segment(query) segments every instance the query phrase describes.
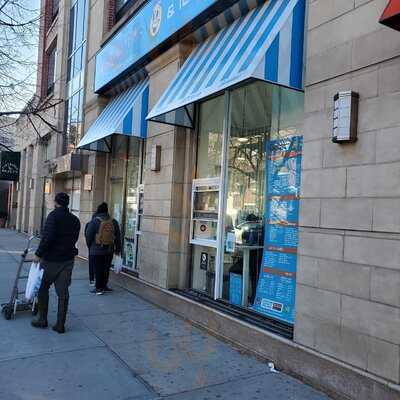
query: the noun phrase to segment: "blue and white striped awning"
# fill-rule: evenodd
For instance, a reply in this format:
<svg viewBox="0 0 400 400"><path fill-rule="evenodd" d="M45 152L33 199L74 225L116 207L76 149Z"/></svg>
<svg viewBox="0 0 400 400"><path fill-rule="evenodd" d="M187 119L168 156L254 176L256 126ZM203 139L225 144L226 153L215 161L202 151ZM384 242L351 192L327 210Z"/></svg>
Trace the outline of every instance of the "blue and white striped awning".
<svg viewBox="0 0 400 400"><path fill-rule="evenodd" d="M189 57L173 81L146 118L155 121L184 126L193 128L194 124L194 103L209 96L213 95L248 79L258 79L301 90L303 89L303 56L305 17L305 0L271 0L254 9L199 45Z"/></svg>
<svg viewBox="0 0 400 400"><path fill-rule="evenodd" d="M111 151L111 135L116 134L146 138L147 134L147 123L146 116L148 112L149 88L149 79L146 78L120 94L110 101L110 102L91 126L81 140L77 147L81 149L109 152Z"/></svg>

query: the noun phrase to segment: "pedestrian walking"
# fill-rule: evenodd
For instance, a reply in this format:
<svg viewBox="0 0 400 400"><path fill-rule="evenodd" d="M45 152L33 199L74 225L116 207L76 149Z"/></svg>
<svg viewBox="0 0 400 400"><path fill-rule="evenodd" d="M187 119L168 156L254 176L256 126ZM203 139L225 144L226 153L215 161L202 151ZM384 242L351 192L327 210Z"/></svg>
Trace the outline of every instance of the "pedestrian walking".
<svg viewBox="0 0 400 400"><path fill-rule="evenodd" d="M42 282L38 294L38 318L31 322L32 326L38 328L47 328L48 324L47 320L49 299L49 288L54 283L58 299L58 306L57 323L53 326L53 330L61 334L65 332L65 322L68 309L69 295L69 287L71 283L71 278L75 257L78 253L76 246L79 237L80 227L80 222L78 218L71 213L68 208L69 202L69 196L65 193L58 193L55 197L55 208L47 217L39 246L35 253L34 262L40 262L41 267L44 271Z"/></svg>
<svg viewBox="0 0 400 400"><path fill-rule="evenodd" d="M94 266L96 281L95 289L91 292L101 295L105 292L113 291L108 287L109 273L112 263L113 255L120 255L121 251L121 235L118 222L109 215L107 202L99 205L96 213L91 221L88 225L85 233L86 241L89 251L89 263Z"/></svg>

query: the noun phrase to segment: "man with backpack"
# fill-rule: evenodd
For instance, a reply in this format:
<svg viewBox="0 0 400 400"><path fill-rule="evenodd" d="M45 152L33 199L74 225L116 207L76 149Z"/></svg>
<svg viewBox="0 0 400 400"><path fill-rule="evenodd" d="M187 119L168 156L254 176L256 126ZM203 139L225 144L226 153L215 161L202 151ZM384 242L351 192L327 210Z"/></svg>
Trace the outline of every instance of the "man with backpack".
<svg viewBox="0 0 400 400"><path fill-rule="evenodd" d="M108 212L108 205L104 202L98 206L97 211L87 226L85 233L86 242L89 249L89 255L90 263L94 266L96 281L96 288L91 292L101 295L105 292L113 291L108 286L109 273L111 266L114 253L118 256L121 252L121 235L119 225L116 220L111 218Z"/></svg>
<svg viewBox="0 0 400 400"><path fill-rule="evenodd" d="M44 272L42 281L38 296L38 318L30 323L36 328L47 328L48 324L47 320L49 299L49 288L54 283L58 299L58 306L57 323L53 326L53 330L61 334L65 332L65 324L69 300L69 287L71 283L71 278L75 257L78 253L76 246L79 237L80 227L80 220L70 212L68 208L69 202L69 196L65 193L58 193L55 197L55 208L47 217L41 237L41 241L35 253L34 262L39 263Z"/></svg>

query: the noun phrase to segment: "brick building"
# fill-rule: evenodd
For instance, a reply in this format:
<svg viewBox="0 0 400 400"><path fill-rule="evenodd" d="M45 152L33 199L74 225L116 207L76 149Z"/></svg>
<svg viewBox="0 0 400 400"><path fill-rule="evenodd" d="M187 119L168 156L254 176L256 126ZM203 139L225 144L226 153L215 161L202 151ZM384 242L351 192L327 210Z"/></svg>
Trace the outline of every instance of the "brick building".
<svg viewBox="0 0 400 400"><path fill-rule="evenodd" d="M114 278L137 293L269 359L279 367L345 399L399 399L400 391L400 220L397 210L400 196L400 159L398 147L400 84L400 32L379 22L384 10L400 14L389 0L243 0L239 1L139 0L42 0L42 9L47 11L42 24L39 85L41 96L65 99L52 116L62 134L43 129L44 140L37 140L24 150L17 228L23 231L39 232L42 219L51 210L54 193L61 190L71 193L73 211L86 224L100 201L108 200L113 217L119 221L124 237L124 273ZM87 253L82 238L79 244L82 257ZM388 25L398 25L392 14Z"/></svg>

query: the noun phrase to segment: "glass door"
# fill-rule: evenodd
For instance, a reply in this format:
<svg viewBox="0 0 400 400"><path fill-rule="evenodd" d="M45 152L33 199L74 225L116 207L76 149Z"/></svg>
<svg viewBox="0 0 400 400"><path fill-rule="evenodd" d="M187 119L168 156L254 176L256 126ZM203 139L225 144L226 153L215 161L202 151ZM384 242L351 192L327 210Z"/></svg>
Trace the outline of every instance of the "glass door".
<svg viewBox="0 0 400 400"><path fill-rule="evenodd" d="M126 155L128 142L128 138L117 134L113 139L111 164L110 185L110 198L109 211L111 216L119 223L121 231L123 231L125 206L124 197L125 190L124 183L124 179L126 172Z"/></svg>
<svg viewBox="0 0 400 400"><path fill-rule="evenodd" d="M110 182L111 186L110 195L110 215L117 220L120 226L122 239L122 254L124 266L129 269L136 269L138 230L137 222L138 216L138 186L141 180L142 166L142 140L135 138L130 138L120 135L116 135L113 139Z"/></svg>
<svg viewBox="0 0 400 400"><path fill-rule="evenodd" d="M215 198L215 194L213 190L213 180L220 181L221 171L222 151L224 108L224 95L202 103L199 107L199 131L197 147L197 165L196 178L200 181L206 182L205 186L200 186L197 194L195 207L201 210L194 210L194 219L192 222L192 234L199 239L197 244L193 244L192 253L191 286L192 289L203 292L212 297L215 297L216 267L217 253L216 244L207 244L207 242L215 242L214 236L217 232L213 232L214 226L211 218L204 218L204 214L212 214L219 211L216 209L220 200Z"/></svg>

